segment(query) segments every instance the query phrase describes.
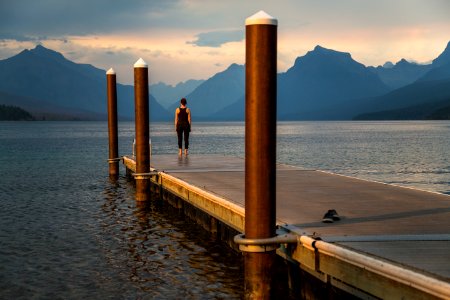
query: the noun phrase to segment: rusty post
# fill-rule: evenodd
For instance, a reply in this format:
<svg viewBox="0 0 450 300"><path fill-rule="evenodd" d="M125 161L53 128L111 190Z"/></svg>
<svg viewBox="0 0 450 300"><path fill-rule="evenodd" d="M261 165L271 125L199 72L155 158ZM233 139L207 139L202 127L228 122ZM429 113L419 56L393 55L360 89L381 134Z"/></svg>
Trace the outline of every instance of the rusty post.
<svg viewBox="0 0 450 300"><path fill-rule="evenodd" d="M117 179L119 174L119 168L118 145L118 129L117 106L117 97L116 78L116 74L113 68L111 68L106 72L107 82L107 98L108 120L109 151L109 175L111 179Z"/></svg>
<svg viewBox="0 0 450 300"><path fill-rule="evenodd" d="M246 19L246 82L245 93L246 97L245 114L245 238L250 239L272 238L276 235L276 139L277 53L277 20L262 11ZM269 299L271 295L272 268L275 258L275 249L267 252L244 252L245 278L245 298L250 299Z"/></svg>
<svg viewBox="0 0 450 300"><path fill-rule="evenodd" d="M136 146L136 173L135 177L136 185L136 201L145 201L150 199L150 192L149 188L150 184L148 173L150 172L149 139L149 99L148 76L148 66L144 60L141 57L134 65L134 80L135 102L135 124Z"/></svg>

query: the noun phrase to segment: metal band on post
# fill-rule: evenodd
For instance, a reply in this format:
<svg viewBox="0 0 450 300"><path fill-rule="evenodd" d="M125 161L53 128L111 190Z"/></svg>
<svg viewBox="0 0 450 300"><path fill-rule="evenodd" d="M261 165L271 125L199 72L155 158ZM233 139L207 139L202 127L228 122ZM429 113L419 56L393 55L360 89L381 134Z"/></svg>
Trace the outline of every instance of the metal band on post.
<svg viewBox="0 0 450 300"><path fill-rule="evenodd" d="M146 180L150 179L153 175L154 176L158 175L158 171L152 171L154 172L140 173L132 173L132 175L137 181L137 179Z"/></svg>
<svg viewBox="0 0 450 300"><path fill-rule="evenodd" d="M239 245L240 251L245 252L267 252L276 250L280 244L293 244L298 242L298 238L296 235L288 234L279 234L274 237L262 239L247 239L244 234L239 234L234 237L234 242Z"/></svg>
<svg viewBox="0 0 450 300"><path fill-rule="evenodd" d="M114 158L109 158L108 161L109 163L113 163L119 161L123 160L122 159L122 157L116 157Z"/></svg>

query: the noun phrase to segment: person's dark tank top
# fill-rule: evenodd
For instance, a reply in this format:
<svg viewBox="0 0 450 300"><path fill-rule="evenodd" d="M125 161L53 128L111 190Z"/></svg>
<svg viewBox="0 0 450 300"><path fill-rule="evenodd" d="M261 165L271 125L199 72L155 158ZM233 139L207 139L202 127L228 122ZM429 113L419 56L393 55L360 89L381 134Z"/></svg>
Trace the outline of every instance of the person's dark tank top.
<svg viewBox="0 0 450 300"><path fill-rule="evenodd" d="M187 108L181 108L180 106L179 111L180 109L178 116L178 122L182 125L187 125L189 124L188 119Z"/></svg>

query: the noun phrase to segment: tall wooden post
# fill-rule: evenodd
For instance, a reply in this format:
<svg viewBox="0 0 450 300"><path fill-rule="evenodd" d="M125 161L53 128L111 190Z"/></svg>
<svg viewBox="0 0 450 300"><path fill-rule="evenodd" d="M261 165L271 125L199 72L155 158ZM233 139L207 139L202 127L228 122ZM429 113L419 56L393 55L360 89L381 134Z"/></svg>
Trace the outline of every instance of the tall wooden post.
<svg viewBox="0 0 450 300"><path fill-rule="evenodd" d="M150 165L149 140L149 99L148 76L148 65L141 57L134 65L134 80L135 102L135 123L136 145L136 172L135 176L136 186L136 201L145 201L150 199L150 192L149 187L150 183L149 179Z"/></svg>
<svg viewBox="0 0 450 300"><path fill-rule="evenodd" d="M117 179L119 174L119 168L118 145L118 129L117 106L117 97L116 78L116 74L113 68L111 68L106 72L107 82L107 98L108 120L108 126L109 148L109 175L111 179Z"/></svg>
<svg viewBox="0 0 450 300"><path fill-rule="evenodd" d="M277 20L262 11L246 19L246 70L245 141L245 239L257 239L270 238L276 236L276 134L277 80ZM245 278L245 295L247 299L269 299L271 295L271 273L275 258L275 249L267 252L244 252Z"/></svg>

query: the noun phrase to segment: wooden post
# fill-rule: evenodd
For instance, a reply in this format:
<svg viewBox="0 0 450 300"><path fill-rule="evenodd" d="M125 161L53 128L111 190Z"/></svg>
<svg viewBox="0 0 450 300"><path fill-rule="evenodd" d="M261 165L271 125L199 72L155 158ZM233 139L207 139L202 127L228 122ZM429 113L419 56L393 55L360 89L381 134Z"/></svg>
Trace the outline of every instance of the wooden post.
<svg viewBox="0 0 450 300"><path fill-rule="evenodd" d="M145 201L150 199L150 192L149 188L150 184L149 178L150 166L149 143L149 99L148 76L148 66L144 60L141 57L134 65L134 80L135 102L135 123L136 145L136 173L135 177L136 185L136 201Z"/></svg>
<svg viewBox="0 0 450 300"><path fill-rule="evenodd" d="M270 238L276 236L276 141L277 51L277 20L262 11L246 19L246 75L245 150L245 239L257 239ZM245 298L250 299L269 299L271 295L271 273L275 258L275 249L267 252L244 252L245 278Z"/></svg>
<svg viewBox="0 0 450 300"><path fill-rule="evenodd" d="M119 168L118 145L118 129L117 106L117 97L116 78L116 74L113 68L111 68L106 72L107 82L107 98L108 120L109 151L109 175L111 179L117 179L119 174Z"/></svg>

